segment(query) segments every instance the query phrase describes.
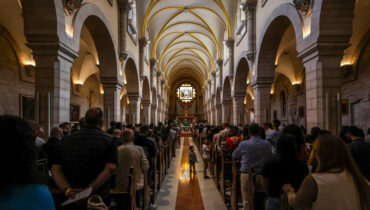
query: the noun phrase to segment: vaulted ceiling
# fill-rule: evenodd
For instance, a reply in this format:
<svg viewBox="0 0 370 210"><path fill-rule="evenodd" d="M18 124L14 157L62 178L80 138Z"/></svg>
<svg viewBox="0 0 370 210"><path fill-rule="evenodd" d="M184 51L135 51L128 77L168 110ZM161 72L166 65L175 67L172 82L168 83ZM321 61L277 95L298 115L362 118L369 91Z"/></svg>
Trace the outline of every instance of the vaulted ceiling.
<svg viewBox="0 0 370 210"><path fill-rule="evenodd" d="M163 79L170 80L177 78L178 72L186 69L187 74L193 70L193 77L202 77L196 79L203 83L211 72L215 71L215 61L223 56L223 41L229 39L233 39L233 18L231 14L235 14L236 4L237 1L225 0L148 0L144 2L140 0L138 7L138 12L144 14L141 18L142 27L140 33L141 38L148 38L150 41L150 58L158 60L158 71L161 71Z"/></svg>

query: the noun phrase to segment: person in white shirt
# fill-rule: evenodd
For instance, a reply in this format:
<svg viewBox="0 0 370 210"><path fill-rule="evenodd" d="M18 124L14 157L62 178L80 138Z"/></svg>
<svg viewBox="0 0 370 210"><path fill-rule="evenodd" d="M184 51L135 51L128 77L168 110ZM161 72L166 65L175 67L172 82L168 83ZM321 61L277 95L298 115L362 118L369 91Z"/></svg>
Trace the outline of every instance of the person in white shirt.
<svg viewBox="0 0 370 210"><path fill-rule="evenodd" d="M203 155L204 165L204 169L203 174L204 172L204 177L205 179L209 179L211 177L207 176L208 165L209 163L210 153L210 145L208 145L208 141L207 138L203 138Z"/></svg>

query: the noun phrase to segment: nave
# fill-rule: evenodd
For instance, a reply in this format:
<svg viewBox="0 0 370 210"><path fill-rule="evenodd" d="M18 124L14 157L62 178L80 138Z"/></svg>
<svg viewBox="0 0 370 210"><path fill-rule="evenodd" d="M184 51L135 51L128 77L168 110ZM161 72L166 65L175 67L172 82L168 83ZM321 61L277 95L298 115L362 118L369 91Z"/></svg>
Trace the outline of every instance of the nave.
<svg viewBox="0 0 370 210"><path fill-rule="evenodd" d="M191 137L181 137L181 146L176 151L176 156L174 159L162 186L159 192L156 203L158 209L170 210L174 209L179 210L184 210L188 209L197 210L210 210L214 209L225 210L227 209L219 193L213 180L211 179L204 179L203 174L203 162L202 158L199 158L199 162L196 166L196 174L190 173L188 157L189 149L189 145L195 146L195 143ZM198 157L202 157L197 147L195 150Z"/></svg>

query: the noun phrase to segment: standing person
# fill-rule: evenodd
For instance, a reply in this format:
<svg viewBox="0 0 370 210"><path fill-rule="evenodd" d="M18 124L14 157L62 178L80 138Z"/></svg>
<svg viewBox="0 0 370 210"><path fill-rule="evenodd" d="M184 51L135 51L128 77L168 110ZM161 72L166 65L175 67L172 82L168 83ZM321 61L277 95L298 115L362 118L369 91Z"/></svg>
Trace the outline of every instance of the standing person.
<svg viewBox="0 0 370 210"><path fill-rule="evenodd" d="M362 175L353 160L350 153L343 140L337 137L326 134L318 137L314 143L313 149L318 163L318 167L316 171L306 177L297 193L291 183L285 184L281 189L287 193L289 204L295 209L302 209L309 208L313 210L333 209L338 210L365 210L370 208L370 188L369 184Z"/></svg>
<svg viewBox="0 0 370 210"><path fill-rule="evenodd" d="M208 179L211 177L207 176L207 172L209 163L210 153L210 145L208 145L208 140L207 138L203 138L203 147L202 145L203 151L204 168L203 172L204 176L204 179Z"/></svg>
<svg viewBox="0 0 370 210"><path fill-rule="evenodd" d="M70 123L68 122L64 122L58 126L61 128L62 128L63 132L63 136L66 136L70 134L72 129L72 127Z"/></svg>
<svg viewBox="0 0 370 210"><path fill-rule="evenodd" d="M225 122L222 125L223 130L221 131L220 131L219 135L220 145L222 142L226 142L226 138L227 139L230 128L230 127L229 123Z"/></svg>
<svg viewBox="0 0 370 210"><path fill-rule="evenodd" d="M118 154L117 152L118 160L118 166L115 172L115 187L118 189L126 191L124 192L129 192L129 182L130 168L133 167L135 175L134 176L134 182L136 186L137 193L135 194L139 197L136 201L139 206L140 196L143 193L140 193L144 186L144 178L143 174L149 169L149 164L142 147L133 144L134 138L134 134L133 130L129 129L125 129L122 134L123 144L118 147ZM119 206L123 206L120 203Z"/></svg>
<svg viewBox="0 0 370 210"><path fill-rule="evenodd" d="M292 124L285 127L284 128L281 133L281 135L291 135L294 137L296 145L296 153L297 157L303 161L305 161L306 160L308 155L307 152L304 137L304 135L301 129L298 125L294 124Z"/></svg>
<svg viewBox="0 0 370 210"><path fill-rule="evenodd" d="M190 170L190 174L194 173L195 174L196 172L195 167L195 163L197 163L198 162L196 154L194 150L194 146L190 146L189 149L190 150L189 153L189 160Z"/></svg>
<svg viewBox="0 0 370 210"><path fill-rule="evenodd" d="M113 133L113 141L116 145L117 147L123 144L123 141L121 137L122 133L122 130L120 129L114 129L112 135Z"/></svg>
<svg viewBox="0 0 370 210"><path fill-rule="evenodd" d="M138 136L135 138L134 143L135 145L140 146L143 148L149 163L148 178L148 185L151 186L153 178L152 179L154 172L154 158L156 157L157 153L157 147L155 142L149 139L148 138L149 130L149 126L145 125L140 127ZM151 208L155 208L155 204L153 202L150 204ZM153 199L150 200L153 201Z"/></svg>
<svg viewBox="0 0 370 210"><path fill-rule="evenodd" d="M241 141L241 137L239 132L239 128L235 126L231 126L229 132L228 136L226 140L226 146L228 150L228 152L233 152L238 146Z"/></svg>
<svg viewBox="0 0 370 210"><path fill-rule="evenodd" d="M286 183L292 183L294 189L298 190L302 182L308 173L308 168L306 164L296 156L296 142L294 137L290 135L282 135L278 140L276 148L277 148L277 152L274 157L266 161L262 169L263 182L263 187L268 196L265 206L265 210L279 210L281 203L280 197L281 191L281 187Z"/></svg>
<svg viewBox="0 0 370 210"><path fill-rule="evenodd" d="M266 135L266 140L270 142L272 146L272 152L275 153L276 149L276 147L277 141L280 136L280 131L279 127L280 125L280 121L276 119L274 121L273 119L272 127L273 125L273 130Z"/></svg>
<svg viewBox="0 0 370 210"><path fill-rule="evenodd" d="M56 156L58 153L60 148L61 142L61 140L63 136L63 130L59 127L54 127L51 131L50 137L46 143L42 146L42 150L44 151L48 160L48 169L51 169L52 164L55 160Z"/></svg>
<svg viewBox="0 0 370 210"><path fill-rule="evenodd" d="M357 128L358 127L354 127L350 129L349 134L350 132L349 138L352 142L348 145L349 151L350 151L355 162L365 178L369 181L370 181L370 145L365 142L364 139L364 135L361 129Z"/></svg>
<svg viewBox="0 0 370 210"><path fill-rule="evenodd" d="M47 210L55 210L53 199L47 187L38 183L39 175L35 165L36 157L36 151L35 140L32 129L26 121L18 117L7 115L2 115L0 118L0 132L2 136L0 142L0 166L2 170L0 174L0 209L9 210L38 209Z"/></svg>
<svg viewBox="0 0 370 210"><path fill-rule="evenodd" d="M103 123L103 111L99 108L92 108L87 111L85 116L87 127L79 131L65 137L62 140L59 154L52 166L52 172L54 180L58 187L68 198L72 198L77 193L86 188L92 187L93 193L101 196L106 202L109 194L110 188L109 180L115 169L117 164L117 148L110 135L102 131ZM71 204L70 208L81 209L86 209L86 202L78 205Z"/></svg>
<svg viewBox="0 0 370 210"><path fill-rule="evenodd" d="M249 128L250 139L246 141L242 141L237 148L232 154L233 159L240 159L240 170L241 174L240 177L242 198L243 200L243 208L246 209L248 208L248 199L247 194L249 175L248 173L251 168L254 168L256 174L260 174L262 169L264 162L272 157L271 146L269 142L264 140L259 137L260 132L260 128L258 124L252 123Z"/></svg>

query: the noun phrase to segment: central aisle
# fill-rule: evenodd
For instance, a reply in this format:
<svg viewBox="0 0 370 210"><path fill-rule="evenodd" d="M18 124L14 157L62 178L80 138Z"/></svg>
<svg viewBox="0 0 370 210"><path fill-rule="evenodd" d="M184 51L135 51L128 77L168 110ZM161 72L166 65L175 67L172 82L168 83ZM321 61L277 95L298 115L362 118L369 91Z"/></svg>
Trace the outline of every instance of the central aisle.
<svg viewBox="0 0 370 210"><path fill-rule="evenodd" d="M171 166L165 179L157 198L156 203L158 210L212 210L225 210L227 209L212 179L203 179L203 160L191 137L181 137L181 146L176 151L176 156L172 161ZM188 160L189 146L192 145L196 148L195 150L199 162L196 166L196 171L197 175L191 176L189 172L189 162Z"/></svg>

